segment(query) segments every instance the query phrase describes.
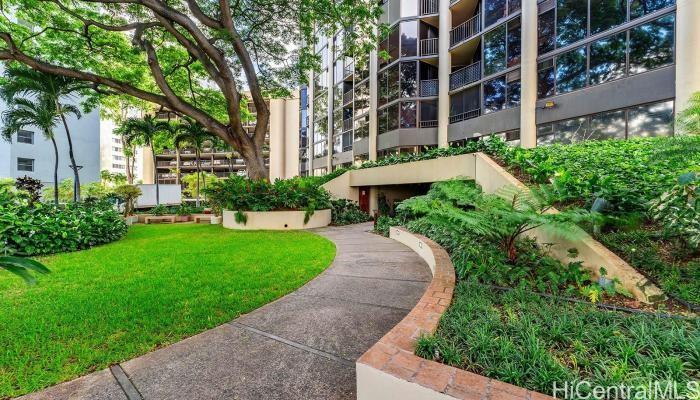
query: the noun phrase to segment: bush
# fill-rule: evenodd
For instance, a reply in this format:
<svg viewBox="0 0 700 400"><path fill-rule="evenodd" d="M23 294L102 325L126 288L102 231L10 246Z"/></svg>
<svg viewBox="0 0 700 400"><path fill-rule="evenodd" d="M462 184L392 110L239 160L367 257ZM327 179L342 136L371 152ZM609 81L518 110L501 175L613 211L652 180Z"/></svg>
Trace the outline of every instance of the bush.
<svg viewBox="0 0 700 400"><path fill-rule="evenodd" d="M148 213L153 215L156 216L162 216L171 212L171 210L167 207L164 205L161 204L157 205L151 209L150 209Z"/></svg>
<svg viewBox="0 0 700 400"><path fill-rule="evenodd" d="M3 222L7 227L0 234L0 241L14 253L24 256L41 255L80 250L117 240L126 235L127 227L117 211L108 202L96 201L70 204L58 207L52 204L42 203L30 204L26 196L20 194L16 195L0 191L0 215L4 215Z"/></svg>
<svg viewBox="0 0 700 400"><path fill-rule="evenodd" d="M16 179L15 186L18 190L22 190L28 193L30 203L34 203L40 200L43 185L40 180L26 176Z"/></svg>
<svg viewBox="0 0 700 400"><path fill-rule="evenodd" d="M678 183L665 193L658 199L652 201L650 211L653 219L661 223L666 231L670 234L681 238L692 248L697 249L700 245L700 177L694 171L681 176L678 180Z"/></svg>
<svg viewBox="0 0 700 400"><path fill-rule="evenodd" d="M125 202L124 216L129 216L134 214L134 202L142 193L141 189L138 186L126 184L118 187L114 189L115 196L119 199Z"/></svg>
<svg viewBox="0 0 700 400"><path fill-rule="evenodd" d="M355 224L369 221L372 219L371 216L360 209L358 203L345 199L331 200L332 212L332 225L344 225Z"/></svg>
<svg viewBox="0 0 700 400"><path fill-rule="evenodd" d="M192 214L193 213L193 209L192 207L188 205L183 203L175 209L175 214L178 216L188 216Z"/></svg>
<svg viewBox="0 0 700 400"><path fill-rule="evenodd" d="M331 208L330 194L311 180L302 178L295 178L283 180L276 180L272 183L264 180L251 180L245 177L231 176L229 178L216 181L206 189L209 202L215 210L227 210L236 211L240 216L243 211L276 211L289 210L306 211L306 222L315 210L327 209Z"/></svg>

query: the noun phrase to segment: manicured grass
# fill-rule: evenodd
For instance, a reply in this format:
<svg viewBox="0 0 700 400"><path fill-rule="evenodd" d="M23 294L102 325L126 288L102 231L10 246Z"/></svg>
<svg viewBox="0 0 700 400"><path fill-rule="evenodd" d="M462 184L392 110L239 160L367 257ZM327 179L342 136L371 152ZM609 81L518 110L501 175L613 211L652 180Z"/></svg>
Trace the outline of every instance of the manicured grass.
<svg viewBox="0 0 700 400"><path fill-rule="evenodd" d="M0 398L31 392L105 367L112 363L124 361L218 325L257 308L296 289L324 270L336 255L334 245L328 240L306 232L235 232L217 225L134 225L123 240L88 250L43 258L52 273L40 276L38 285L31 287L9 273L0 275Z"/></svg>
<svg viewBox="0 0 700 400"><path fill-rule="evenodd" d="M589 304L577 304L545 298L517 290L504 293L470 282L463 281L456 287L454 302L443 316L436 334L419 340L416 351L419 356L439 361L480 374L551 395L555 381L561 388L565 382L586 380L595 385L612 386L622 384L632 386L645 385L650 381L677 381L681 396L692 394L686 391L686 382L700 379L700 319L686 320L662 318L601 310Z"/></svg>

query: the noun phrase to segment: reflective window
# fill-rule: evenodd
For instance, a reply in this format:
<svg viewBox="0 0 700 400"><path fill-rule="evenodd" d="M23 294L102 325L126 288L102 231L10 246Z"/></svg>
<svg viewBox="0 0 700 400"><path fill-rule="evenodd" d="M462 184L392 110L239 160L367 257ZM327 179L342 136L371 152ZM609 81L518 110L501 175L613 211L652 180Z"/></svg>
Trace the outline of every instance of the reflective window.
<svg viewBox="0 0 700 400"><path fill-rule="evenodd" d="M587 33L587 21L588 5L586 0L557 0L557 47L563 47L585 38Z"/></svg>
<svg viewBox="0 0 700 400"><path fill-rule="evenodd" d="M327 93L323 92L324 93L319 93L315 96L314 101L314 108L313 112L314 116L314 119L327 118L328 102Z"/></svg>
<svg viewBox="0 0 700 400"><path fill-rule="evenodd" d="M402 62L400 65L401 71L401 97L413 97L417 96L417 62Z"/></svg>
<svg viewBox="0 0 700 400"><path fill-rule="evenodd" d="M674 28L675 16L672 14L632 29L630 31L629 57L630 61L630 74L634 74L643 72L673 63Z"/></svg>
<svg viewBox="0 0 700 400"><path fill-rule="evenodd" d="M511 14L512 14L520 10L521 8L521 0L509 0L508 5L508 13Z"/></svg>
<svg viewBox="0 0 700 400"><path fill-rule="evenodd" d="M553 59L542 61L542 62L538 64L538 97L542 98L554 95L555 91L555 72L554 68Z"/></svg>
<svg viewBox="0 0 700 400"><path fill-rule="evenodd" d="M333 154L341 153L343 151L342 148L342 135L338 135L333 137L333 144L332 146Z"/></svg>
<svg viewBox="0 0 700 400"><path fill-rule="evenodd" d="M518 17L508 22L507 43L507 66L510 67L520 64L521 56L521 27L520 18Z"/></svg>
<svg viewBox="0 0 700 400"><path fill-rule="evenodd" d="M625 32L593 42L590 46L590 63L589 67L590 81L591 85L599 84L623 77L625 74L626 52L626 33Z"/></svg>
<svg viewBox="0 0 700 400"><path fill-rule="evenodd" d="M399 103L395 103L388 107L387 124L387 132L395 130L399 128Z"/></svg>
<svg viewBox="0 0 700 400"><path fill-rule="evenodd" d="M506 28L505 24L492 30L484 35L484 75L487 76L498 72L506 68Z"/></svg>
<svg viewBox="0 0 700 400"><path fill-rule="evenodd" d="M314 147L314 155L313 153L314 158L318 158L323 157L328 155L328 146L327 141L322 141L324 142L315 143L313 149Z"/></svg>
<svg viewBox="0 0 700 400"><path fill-rule="evenodd" d="M590 139L600 140L607 139L624 139L626 126L625 111L623 110L614 111L603 113L591 116L590 125Z"/></svg>
<svg viewBox="0 0 700 400"><path fill-rule="evenodd" d="M401 22L401 57L417 56L418 30L418 20L412 21Z"/></svg>
<svg viewBox="0 0 700 400"><path fill-rule="evenodd" d="M565 93L582 88L586 85L586 47L581 47L558 56L556 60L556 87L557 93Z"/></svg>
<svg viewBox="0 0 700 400"><path fill-rule="evenodd" d="M516 80L510 81L507 84L507 89L506 108L516 107L520 105L521 87L521 83L520 78Z"/></svg>
<svg viewBox="0 0 700 400"><path fill-rule="evenodd" d="M427 121L437 121L437 100L430 100L428 101L420 101L420 117L422 122Z"/></svg>
<svg viewBox="0 0 700 400"><path fill-rule="evenodd" d="M574 143L585 140L589 137L589 126L587 117L581 117L554 123L554 129L555 139L557 142L565 144Z"/></svg>
<svg viewBox="0 0 700 400"><path fill-rule="evenodd" d="M591 34L596 34L622 24L626 21L627 11L627 2L624 0L590 0Z"/></svg>
<svg viewBox="0 0 700 400"><path fill-rule="evenodd" d="M484 96L484 109L485 113L498 111L504 108L506 99L506 82L505 75L485 82L483 86Z"/></svg>
<svg viewBox="0 0 700 400"><path fill-rule="evenodd" d="M538 54L541 55L554 50L555 48L555 10L552 9L538 16Z"/></svg>
<svg viewBox="0 0 700 400"><path fill-rule="evenodd" d="M652 13L675 4L675 0L630 0L630 18L633 19Z"/></svg>
<svg viewBox="0 0 700 400"><path fill-rule="evenodd" d="M356 141L369 136L369 115L359 118L354 121L354 139Z"/></svg>
<svg viewBox="0 0 700 400"><path fill-rule="evenodd" d="M355 115L361 115L365 113L369 110L369 82L365 82L361 84L358 84L355 88L355 96L354 101Z"/></svg>
<svg viewBox="0 0 700 400"><path fill-rule="evenodd" d="M416 101L404 101L400 103L400 128L415 128L417 119L416 112Z"/></svg>
<svg viewBox="0 0 700 400"><path fill-rule="evenodd" d="M487 27L498 21L500 19L506 16L506 0L485 0L485 27Z"/></svg>
<svg viewBox="0 0 700 400"><path fill-rule="evenodd" d="M326 139L328 134L328 118L323 118L314 122L314 127L313 138L314 142Z"/></svg>
<svg viewBox="0 0 700 400"><path fill-rule="evenodd" d="M647 105L631 108L628 112L628 137L641 137L670 136L673 132L673 100Z"/></svg>

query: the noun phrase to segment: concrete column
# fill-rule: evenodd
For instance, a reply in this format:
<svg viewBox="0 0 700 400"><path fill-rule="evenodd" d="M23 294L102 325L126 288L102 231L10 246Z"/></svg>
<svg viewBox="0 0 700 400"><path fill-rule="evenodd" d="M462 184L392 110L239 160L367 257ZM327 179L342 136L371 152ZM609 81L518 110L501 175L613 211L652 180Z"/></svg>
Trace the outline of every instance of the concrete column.
<svg viewBox="0 0 700 400"><path fill-rule="evenodd" d="M307 91L308 107L308 122L309 122L307 130L308 140L307 138L308 148L308 163L307 161L309 175L312 175L313 166L312 166L314 158L313 159L314 143L314 102L315 96L314 85L315 87L314 80L315 76L313 71L309 72Z"/></svg>
<svg viewBox="0 0 700 400"><path fill-rule="evenodd" d="M522 10L521 19L522 23L521 34L521 94L520 117L520 134L521 146L525 148L531 148L536 146L536 114L537 92L537 42L538 38L537 25L538 8L536 1L524 1L522 4Z"/></svg>
<svg viewBox="0 0 700 400"><path fill-rule="evenodd" d="M293 92L293 98L285 100L285 114L284 118L285 132L285 140L283 145L285 156L285 162L283 170L283 178L289 178L294 177L299 175L299 150L300 144L299 140L300 120L300 103L299 90Z"/></svg>
<svg viewBox="0 0 700 400"><path fill-rule="evenodd" d="M368 138L369 152L369 160L374 161L377 159L377 142L378 126L377 115L378 93L378 85L377 72L378 68L377 57L377 50L370 52L368 63L369 61L369 91L370 95L369 100L369 134Z"/></svg>
<svg viewBox="0 0 700 400"><path fill-rule="evenodd" d="M438 70L439 86L438 109L438 147L448 147L449 109L450 111L449 85L451 66L451 57L449 53L450 41L450 33L452 26L450 6L450 0L439 0L439 61Z"/></svg>
<svg viewBox="0 0 700 400"><path fill-rule="evenodd" d="M270 156L269 176L271 181L280 178L284 178L285 152L284 146L286 141L285 134L285 99L270 99L270 120L269 125L270 139Z"/></svg>
<svg viewBox="0 0 700 400"><path fill-rule="evenodd" d="M332 170L333 147L333 101L334 79L335 51L333 36L328 37L328 45L327 49L328 53L328 85L327 96L328 94L328 121L327 144L328 148L327 167L327 171L329 174Z"/></svg>
<svg viewBox="0 0 700 400"><path fill-rule="evenodd" d="M693 93L700 91L700 0L677 0L676 25L676 92L675 109L677 113L683 110L688 106L688 102Z"/></svg>
<svg viewBox="0 0 700 400"><path fill-rule="evenodd" d="M156 172L153 167L153 163L154 155L149 147L145 146L141 148L143 152L142 165L142 178L144 184L155 184L155 176Z"/></svg>

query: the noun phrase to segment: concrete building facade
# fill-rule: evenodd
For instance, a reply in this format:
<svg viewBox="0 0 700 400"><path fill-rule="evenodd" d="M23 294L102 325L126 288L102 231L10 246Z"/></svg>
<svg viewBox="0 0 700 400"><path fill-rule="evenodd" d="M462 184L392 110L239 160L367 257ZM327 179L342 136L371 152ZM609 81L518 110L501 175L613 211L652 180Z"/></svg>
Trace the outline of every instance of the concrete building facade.
<svg viewBox="0 0 700 400"><path fill-rule="evenodd" d="M126 176L127 162L127 158L124 154L124 145L122 137L114 132L116 125L114 121L107 119L102 119L100 127L100 150L101 170L105 170L114 173L122 174ZM135 153L133 168L133 183L142 182L144 178L144 168L143 164L144 158L144 152L142 148L137 147Z"/></svg>
<svg viewBox="0 0 700 400"><path fill-rule="evenodd" d="M300 139L300 173L320 175L341 166L403 152L414 152L431 147L443 147L493 134L526 147L552 143L569 143L583 140L672 135L675 111L684 108L692 92L700 91L700 0L385 0L381 22L389 26L389 34L369 56L369 62L361 69L342 48L343 33L319 39L314 48L321 60L321 71L311 75L310 85L302 94L301 136L309 139L306 147Z"/></svg>

